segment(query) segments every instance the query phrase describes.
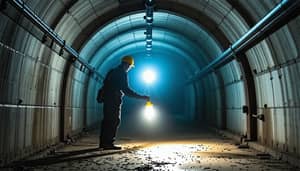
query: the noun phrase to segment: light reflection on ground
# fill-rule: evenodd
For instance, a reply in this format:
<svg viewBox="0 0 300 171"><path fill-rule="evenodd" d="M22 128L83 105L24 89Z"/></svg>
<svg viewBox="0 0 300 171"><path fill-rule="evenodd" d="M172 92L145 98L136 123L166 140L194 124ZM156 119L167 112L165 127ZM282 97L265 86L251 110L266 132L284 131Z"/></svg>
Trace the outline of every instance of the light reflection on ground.
<svg viewBox="0 0 300 171"><path fill-rule="evenodd" d="M28 170L40 171L47 170L62 171L60 170L75 171L85 170L118 171L128 170L141 171L157 171L161 170L180 171L237 171L250 170L257 171L261 170L268 171L277 171L288 170L299 171L299 169L287 164L282 161L271 158L265 159L259 158L256 154L261 152L250 149L240 149L230 140L226 138L211 134L207 135L202 135L198 137L195 136L188 138L188 136L182 136L172 140L141 140L127 139L119 140L118 143L123 147L124 151L100 151L96 149L98 136L96 135L88 135L72 145L67 146L55 154L71 152L69 156L57 159L55 162L35 165L25 168ZM74 151L84 151L91 148L95 150L75 154Z"/></svg>
<svg viewBox="0 0 300 171"><path fill-rule="evenodd" d="M176 169L176 170L180 169L180 166L191 164L191 161L196 162L194 161L201 160L195 155L191 155L195 152L199 152L204 151L208 149L208 146L191 144L185 145L187 144L173 144L170 143L166 144L160 144L152 146L136 152L136 155L138 155L146 157L144 160L148 163L148 165L153 167L153 169L168 169L172 170Z"/></svg>

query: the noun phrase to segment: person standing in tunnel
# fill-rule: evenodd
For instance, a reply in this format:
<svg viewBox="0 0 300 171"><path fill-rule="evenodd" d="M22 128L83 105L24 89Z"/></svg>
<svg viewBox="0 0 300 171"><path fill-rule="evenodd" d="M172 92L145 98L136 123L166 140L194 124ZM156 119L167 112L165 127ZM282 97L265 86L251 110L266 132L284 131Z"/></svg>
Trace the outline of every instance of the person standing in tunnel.
<svg viewBox="0 0 300 171"><path fill-rule="evenodd" d="M107 74L104 80L104 85L99 91L97 98L98 102L103 102L103 110L104 116L102 122L100 135L100 139L99 148L106 150L110 149L113 150L118 150L122 148L114 145L115 136L120 123L121 109L122 102L122 98L124 95L140 99L144 99L148 101L151 100L149 96L140 95L135 92L129 87L128 82L127 74L132 67L134 67L134 60L132 56L124 56L121 61L121 64L115 68L111 69Z"/></svg>

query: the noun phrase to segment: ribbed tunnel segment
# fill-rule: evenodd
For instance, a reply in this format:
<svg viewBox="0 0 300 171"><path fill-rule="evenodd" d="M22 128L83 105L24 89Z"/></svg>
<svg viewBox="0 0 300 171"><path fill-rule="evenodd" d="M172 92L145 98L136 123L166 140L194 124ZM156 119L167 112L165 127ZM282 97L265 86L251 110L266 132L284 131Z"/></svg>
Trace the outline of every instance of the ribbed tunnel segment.
<svg viewBox="0 0 300 171"><path fill-rule="evenodd" d="M165 87L153 88L153 92L157 91L168 97L163 97L153 94L153 98L167 111L179 118L202 123L203 121L215 127L227 130L281 152L285 152L296 156L300 154L298 123L299 119L299 49L300 45L299 30L299 7L277 24L267 34L266 38L256 41L255 45L240 53L230 62L215 69L208 75L202 78L198 78L190 85L178 84L193 78L208 64L245 34L252 27L278 5L281 1L195 1L155 0L152 55L149 59L145 55L144 15L145 5L141 0L123 1L65 1L55 0L47 2L31 1L21 1L62 38L63 43L73 48L80 56L71 54L31 21L9 1L1 0L0 51L1 56L0 65L1 94L0 101L0 144L1 164L24 157L55 144L62 142L88 128L98 125L102 114L101 106L95 101L97 89L101 86L102 78L110 67L116 64L124 53L136 56L138 62L166 62L171 69L167 76L174 77L170 81L179 91L176 101L175 91L169 83ZM177 115L170 107L182 104ZM248 107L248 116L243 111L243 105ZM137 104L131 101L124 108ZM176 73L175 68L182 72L177 75L171 75ZM264 120L261 120L254 115L264 116ZM169 94L163 91L164 88L170 90Z"/></svg>

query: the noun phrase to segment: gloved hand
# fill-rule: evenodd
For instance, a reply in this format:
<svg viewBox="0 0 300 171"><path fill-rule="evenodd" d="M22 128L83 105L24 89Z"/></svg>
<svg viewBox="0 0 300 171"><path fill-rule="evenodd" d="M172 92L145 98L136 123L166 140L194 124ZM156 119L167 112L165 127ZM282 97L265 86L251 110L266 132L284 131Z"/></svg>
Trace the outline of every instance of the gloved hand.
<svg viewBox="0 0 300 171"><path fill-rule="evenodd" d="M148 96L143 96L141 97L147 101L150 101L150 97Z"/></svg>

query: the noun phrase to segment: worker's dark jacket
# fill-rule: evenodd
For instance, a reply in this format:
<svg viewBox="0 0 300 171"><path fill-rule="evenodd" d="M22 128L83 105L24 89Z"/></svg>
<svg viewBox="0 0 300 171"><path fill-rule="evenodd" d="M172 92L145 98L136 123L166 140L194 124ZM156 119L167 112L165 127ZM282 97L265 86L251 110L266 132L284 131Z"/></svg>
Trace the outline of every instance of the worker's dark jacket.
<svg viewBox="0 0 300 171"><path fill-rule="evenodd" d="M122 67L122 65L119 65L119 66L109 71L104 81L104 95L103 93L104 98L104 102L110 99L109 101L113 99L117 101L115 102L121 102L121 100L124 94L128 96L137 98L141 98L143 97L139 95L129 88L128 82L127 73Z"/></svg>

